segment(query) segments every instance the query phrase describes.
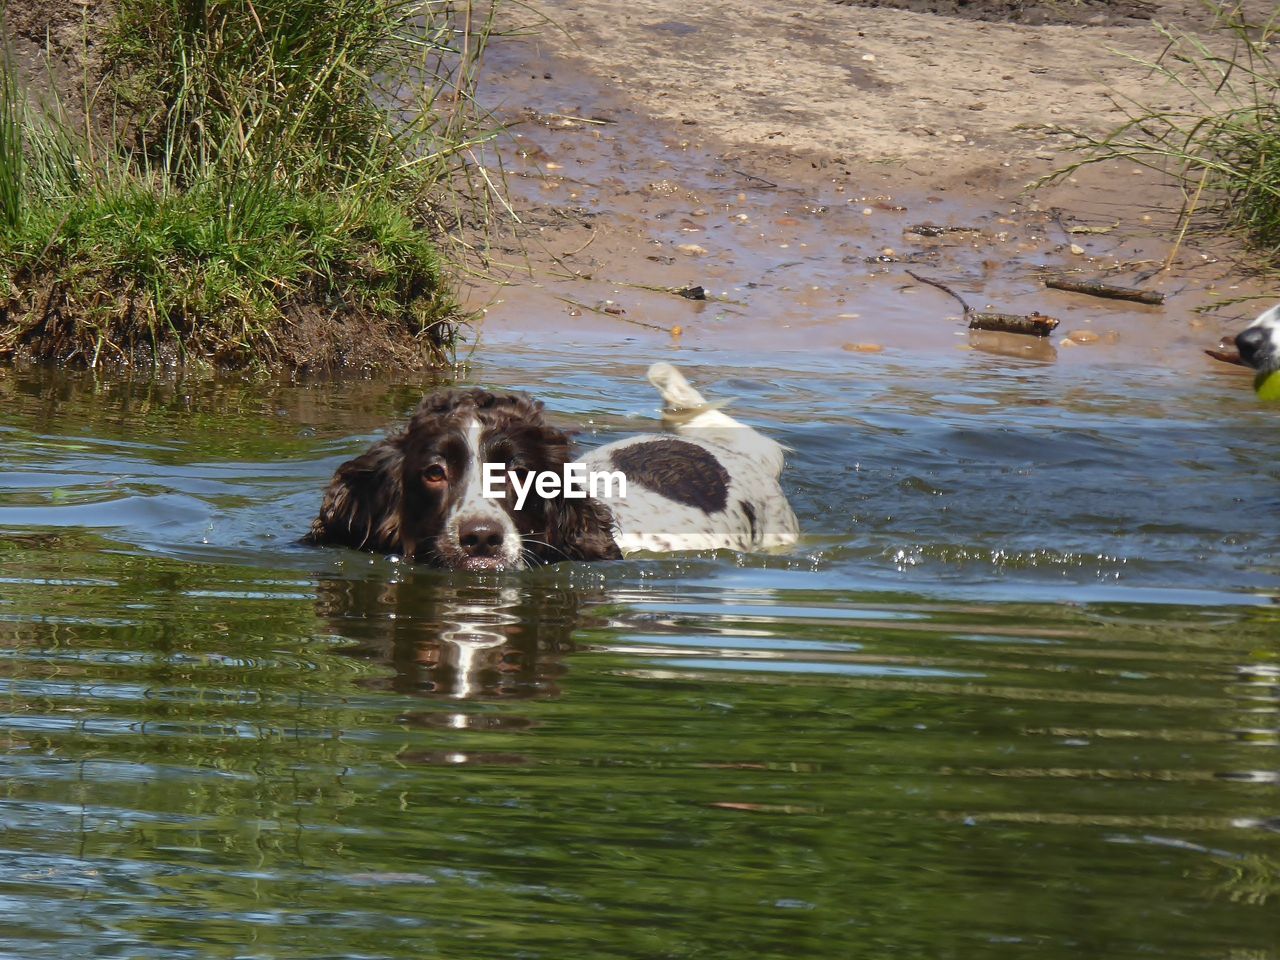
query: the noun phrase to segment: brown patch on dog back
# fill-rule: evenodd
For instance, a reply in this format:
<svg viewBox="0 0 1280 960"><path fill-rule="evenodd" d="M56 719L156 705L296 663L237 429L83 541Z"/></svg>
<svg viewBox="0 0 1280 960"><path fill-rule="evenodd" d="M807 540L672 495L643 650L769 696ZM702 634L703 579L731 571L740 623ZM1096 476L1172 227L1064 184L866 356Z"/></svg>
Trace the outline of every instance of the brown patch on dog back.
<svg viewBox="0 0 1280 960"><path fill-rule="evenodd" d="M727 506L729 474L716 457L698 445L677 439L661 439L631 445L610 453L610 459L614 467L625 474L628 484L636 484L658 493L677 503L698 508L708 514L722 512Z"/></svg>

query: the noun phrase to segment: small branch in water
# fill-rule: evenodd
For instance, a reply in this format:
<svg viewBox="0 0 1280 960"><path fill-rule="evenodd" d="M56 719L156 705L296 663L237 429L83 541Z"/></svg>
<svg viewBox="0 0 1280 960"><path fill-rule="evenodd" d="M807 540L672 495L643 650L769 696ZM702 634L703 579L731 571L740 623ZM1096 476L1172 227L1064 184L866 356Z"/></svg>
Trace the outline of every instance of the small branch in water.
<svg viewBox="0 0 1280 960"><path fill-rule="evenodd" d="M997 313L969 313L968 318L969 329L1012 333L1047 338L1060 323L1058 319L1037 313L1026 315L1020 315Z"/></svg>
<svg viewBox="0 0 1280 960"><path fill-rule="evenodd" d="M545 114L549 118L598 125L607 125L617 122L607 118L591 118L560 114Z"/></svg>
<svg viewBox="0 0 1280 960"><path fill-rule="evenodd" d="M927 237L938 237L948 233L975 232L980 232L979 228L966 226L947 226L932 224L918 224L907 227L904 232Z"/></svg>
<svg viewBox="0 0 1280 960"><path fill-rule="evenodd" d="M675 295L689 300L704 301L711 301L731 304L739 306L745 306L745 302L726 297L708 293L702 285L689 285L684 287L655 285L623 281L612 281L613 285Z"/></svg>
<svg viewBox="0 0 1280 960"><path fill-rule="evenodd" d="M1061 323L1058 319L1035 313L1028 315L1019 315L999 313L977 313L952 289L941 282L919 275L907 269L905 272L914 279L942 290L961 304L970 329L1010 333L1042 337L1047 337Z"/></svg>
<svg viewBox="0 0 1280 960"><path fill-rule="evenodd" d="M732 172L750 180L758 182L766 188L773 189L777 188L777 184L764 178L736 169L732 169Z"/></svg>
<svg viewBox="0 0 1280 960"><path fill-rule="evenodd" d="M1066 232L1073 235L1096 234L1104 234L1109 233L1119 226L1119 220L1116 223L1106 226L1075 225L1066 228Z"/></svg>
<svg viewBox="0 0 1280 960"><path fill-rule="evenodd" d="M564 297L555 298L580 310L585 310L602 316L666 333L672 333L669 329L656 324L630 318L622 314L616 314Z"/></svg>
<svg viewBox="0 0 1280 960"><path fill-rule="evenodd" d="M1102 298L1130 301L1153 305L1159 305L1164 303L1166 295L1159 291L1151 291L1113 285L1095 281L1079 280L1061 276L1044 278L1044 283L1047 288L1079 293Z"/></svg>
<svg viewBox="0 0 1280 960"><path fill-rule="evenodd" d="M910 270L904 270L907 275L920 282L936 287L956 300L961 305L966 318L973 312L967 302L948 286L940 282L920 275Z"/></svg>

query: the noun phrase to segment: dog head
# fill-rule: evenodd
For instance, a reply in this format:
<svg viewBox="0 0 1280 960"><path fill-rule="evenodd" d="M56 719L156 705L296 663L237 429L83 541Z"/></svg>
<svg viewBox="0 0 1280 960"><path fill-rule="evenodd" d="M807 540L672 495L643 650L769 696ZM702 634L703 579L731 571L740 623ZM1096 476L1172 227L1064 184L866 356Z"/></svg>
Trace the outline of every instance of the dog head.
<svg viewBox="0 0 1280 960"><path fill-rule="evenodd" d="M501 396L479 390L441 392L423 400L403 436L401 535L407 556L451 569L510 569L524 565L526 551L547 545L546 526L551 503L532 496L518 511L512 498L496 499L484 497L483 465L490 462L519 475L557 469L570 458L569 436L545 423L540 403L518 395Z"/></svg>
<svg viewBox="0 0 1280 960"><path fill-rule="evenodd" d="M1280 370L1280 304L1262 313L1253 324L1236 336L1235 343L1241 358L1245 363L1262 373L1267 374Z"/></svg>
<svg viewBox="0 0 1280 960"><path fill-rule="evenodd" d="M468 570L506 570L570 559L611 559L621 556L613 538L611 513L605 505L590 499L543 498L532 489L518 510L512 483L503 484L504 497L485 497L484 464L523 477L529 473L560 472L571 456L570 436L545 421L542 404L522 395L500 395L477 389L443 391L424 398L406 429L339 467L308 539L313 542L338 543L402 556L439 567Z"/></svg>

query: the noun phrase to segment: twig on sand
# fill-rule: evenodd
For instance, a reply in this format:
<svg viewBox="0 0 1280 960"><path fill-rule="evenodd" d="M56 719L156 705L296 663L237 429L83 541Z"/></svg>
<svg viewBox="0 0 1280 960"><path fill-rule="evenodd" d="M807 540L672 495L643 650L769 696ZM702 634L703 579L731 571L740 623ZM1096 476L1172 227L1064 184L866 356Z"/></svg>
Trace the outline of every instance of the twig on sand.
<svg viewBox="0 0 1280 960"><path fill-rule="evenodd" d="M597 235L596 229L592 227L591 233L587 240L580 246L572 250L566 252L560 255L561 259L573 256L581 252L593 243Z"/></svg>
<svg viewBox="0 0 1280 960"><path fill-rule="evenodd" d="M1047 288L1079 293L1097 297L1137 302L1152 305L1159 305L1164 303L1166 296L1163 292L1144 290L1108 284L1096 281L1078 280L1061 276L1052 276L1044 279L1044 283Z"/></svg>

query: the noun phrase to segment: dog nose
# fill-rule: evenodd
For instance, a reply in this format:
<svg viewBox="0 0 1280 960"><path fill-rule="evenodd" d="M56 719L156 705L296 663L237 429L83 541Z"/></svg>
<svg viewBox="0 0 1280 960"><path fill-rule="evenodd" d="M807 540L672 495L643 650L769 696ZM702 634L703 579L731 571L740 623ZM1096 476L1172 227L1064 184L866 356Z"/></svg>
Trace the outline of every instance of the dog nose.
<svg viewBox="0 0 1280 960"><path fill-rule="evenodd" d="M476 519L463 522L459 530L459 540L464 553L472 557L494 557L502 546L504 538L503 530L497 522L487 519Z"/></svg>
<svg viewBox="0 0 1280 960"><path fill-rule="evenodd" d="M1236 336L1235 343L1242 359L1247 363L1254 364L1268 340L1268 333L1263 327L1254 326L1245 330Z"/></svg>

